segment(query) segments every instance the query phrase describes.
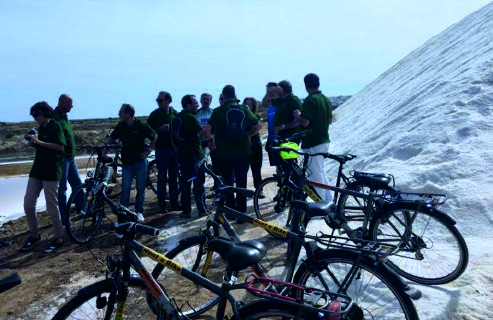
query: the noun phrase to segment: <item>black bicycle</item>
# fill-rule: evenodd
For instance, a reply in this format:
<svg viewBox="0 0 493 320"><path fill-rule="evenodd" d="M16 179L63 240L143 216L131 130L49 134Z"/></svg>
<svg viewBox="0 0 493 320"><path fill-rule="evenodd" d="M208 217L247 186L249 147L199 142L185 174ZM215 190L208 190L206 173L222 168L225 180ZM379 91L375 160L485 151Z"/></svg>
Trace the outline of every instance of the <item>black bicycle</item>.
<svg viewBox="0 0 493 320"><path fill-rule="evenodd" d="M218 239L225 240L241 241L238 235L226 216L231 215L257 226L288 240L287 257L282 258L286 267L283 271L279 270L268 270L260 264L253 265L252 270L257 277L266 277L267 273L282 274L282 280L302 284L310 282L310 286L347 295L356 303L353 316L346 319L360 319L373 317L380 319L417 319L416 311L410 297L419 298L419 293L401 281L399 277L387 268L378 254L385 246L381 243L360 239L353 239L359 245L349 245L346 238L342 240L333 236L312 236L305 234L305 228L312 217L327 215L328 203L323 202L311 204L303 202L294 202L292 206L291 232L279 226L249 216L225 206L227 196L232 192L241 193L249 198L253 195L253 191L225 186L220 178L214 174L208 165L203 163L205 170L217 181L219 186L216 190L215 211L206 222L199 235L192 236L179 242L178 246L168 252L167 257L179 262L186 267L217 283L221 282L224 265L211 242ZM210 309L219 302L220 297L200 286L167 272L162 265L157 265L153 271L153 276L166 287L171 283L180 288L181 295L173 296L178 304L184 306L183 315L194 317ZM297 265L302 247L306 250L306 257L299 268ZM321 249L317 244L330 245L330 250ZM290 290L289 295L295 298L300 298L295 291ZM273 286L274 292L285 292ZM395 246L389 245L394 252L399 249Z"/></svg>
<svg viewBox="0 0 493 320"><path fill-rule="evenodd" d="M85 287L56 313L52 320L74 319L190 319L173 297L175 293L168 287L164 287L156 281L142 263L138 255L142 255L152 259L164 267L219 296L219 303L215 318L223 320L228 302L233 315L230 319L270 319L279 317L285 319L363 319L362 312L347 294L340 293L288 283L269 278L251 277L243 283L235 284L237 272L260 261L265 255L265 248L258 241L235 242L218 239L210 241L209 245L222 256L225 266L222 283L218 285L211 281L137 241L135 236L142 234L154 236L158 233L157 229L129 221L134 220L136 214L123 207L116 207L106 195L104 199L119 220L114 229L121 239L123 247L121 255L107 257L107 275L106 279ZM260 298L244 305L232 295L230 291L240 289L245 290ZM279 288L285 288L284 292L264 289L275 285ZM297 298L292 298L287 292L296 292ZM130 272L131 268L137 272L138 276Z"/></svg>
<svg viewBox="0 0 493 320"><path fill-rule="evenodd" d="M397 191L390 187L388 177L360 173L357 178L343 188L339 187L344 157L324 153L310 154L284 147L273 147L280 152L290 152L302 155L304 165L311 156L322 156L326 158L339 159L340 167L336 186L325 185L311 181L306 178L306 166L299 167L295 162L286 163L294 169L285 177L279 190L277 202L283 197L281 188L289 189L289 199L306 200L308 197L315 201L321 201L313 187L318 187L328 189L339 195L338 203L334 211L334 219L325 218L327 225L332 228L333 234L337 230L351 238L362 238L372 240L390 242L398 246L401 250L389 260L389 266L401 275L415 282L432 285L448 283L458 278L466 269L468 262L468 249L464 239L455 226L456 222L445 213L437 209L445 201L446 196L442 194L414 193ZM262 220L274 221L289 228L291 216L289 210L279 212L273 211L270 215L262 214L257 216ZM262 184L256 191L256 197L260 194Z"/></svg>

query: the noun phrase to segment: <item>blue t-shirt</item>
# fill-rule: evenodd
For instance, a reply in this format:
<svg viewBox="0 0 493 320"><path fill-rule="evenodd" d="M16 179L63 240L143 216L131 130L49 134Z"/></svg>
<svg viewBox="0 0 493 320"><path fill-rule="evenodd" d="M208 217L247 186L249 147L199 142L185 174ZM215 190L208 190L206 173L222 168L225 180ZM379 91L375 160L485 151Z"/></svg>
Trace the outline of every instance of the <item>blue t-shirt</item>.
<svg viewBox="0 0 493 320"><path fill-rule="evenodd" d="M278 107L273 105L270 105L268 108L267 112L268 132L268 140L270 141L274 139L274 118L276 111Z"/></svg>

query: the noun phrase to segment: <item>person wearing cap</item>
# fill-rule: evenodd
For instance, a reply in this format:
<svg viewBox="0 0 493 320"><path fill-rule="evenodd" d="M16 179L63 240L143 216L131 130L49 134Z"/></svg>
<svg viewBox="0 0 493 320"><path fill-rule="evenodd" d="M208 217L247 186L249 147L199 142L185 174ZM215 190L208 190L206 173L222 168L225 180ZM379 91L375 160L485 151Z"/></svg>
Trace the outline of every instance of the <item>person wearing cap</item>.
<svg viewBox="0 0 493 320"><path fill-rule="evenodd" d="M58 101L58 105L54 111L54 120L58 122L62 127L66 143L64 150L62 166L62 175L59 183L58 196L59 209L62 220L62 222L66 225L68 221L68 217L66 213L66 207L67 197L66 193L67 189L67 182L70 184L71 190L75 190L76 187L82 184L75 159L75 143L72 125L68 118L67 114L70 112L73 107L73 101L71 97L66 94L61 94ZM82 208L82 204L77 203L80 211Z"/></svg>
<svg viewBox="0 0 493 320"><path fill-rule="evenodd" d="M165 213L172 211L180 210L181 206L178 201L178 165L176 157L176 153L172 146L170 126L172 119L178 114L170 105L172 98L169 92L160 91L156 100L159 107L152 111L148 118L147 123L157 133L158 137L155 150L156 162L158 171L157 194L160 212ZM166 183L169 187L169 200L170 206L166 207Z"/></svg>
<svg viewBox="0 0 493 320"><path fill-rule="evenodd" d="M144 123L134 117L136 111L131 104L122 104L119 113L120 121L110 134L109 138L112 143L119 139L122 144L122 190L120 198L120 204L128 208L130 201L130 192L133 179L135 178L136 182L136 187L135 210L137 214L137 218L139 222L144 222L144 210L143 206L145 198L145 189L147 181L147 158L154 148L157 141L158 137L154 130ZM152 142L148 147L146 143L147 138Z"/></svg>
<svg viewBox="0 0 493 320"><path fill-rule="evenodd" d="M313 154L316 153L327 153L329 150L329 125L332 120L332 106L330 101L319 89L320 84L319 77L313 73L309 73L304 78L305 87L308 94L303 103L301 112L299 119L301 126L311 131L311 133L302 139L302 147L305 152ZM328 180L327 171L325 167L325 159L320 155L315 157L310 157L307 166L310 180L328 185ZM332 195L328 189L315 188L323 200L332 201Z"/></svg>
<svg viewBox="0 0 493 320"><path fill-rule="evenodd" d="M183 110L177 115L181 120L180 136L184 139L179 145L177 151L181 174L180 181L180 185L182 190L181 197L183 210L180 217L187 218L191 218L191 185L193 180L193 192L197 207L199 217L206 215L205 208L202 198L204 191L204 182L201 177L197 177L197 163L203 158L203 154L200 139L200 135L203 129L199 122L195 117L198 107L197 99L194 95L186 94L181 101Z"/></svg>
<svg viewBox="0 0 493 320"><path fill-rule="evenodd" d="M301 102L297 96L292 93L292 86L290 82L286 80L282 80L284 81L279 82L279 86L282 90L279 103L280 103L280 107L276 111L273 123L274 125L274 131L281 139L285 139L290 137L297 132L299 132L299 122L298 120L301 113L302 106Z"/></svg>
<svg viewBox="0 0 493 320"><path fill-rule="evenodd" d="M238 104L239 100L236 97L235 88L231 85L227 85L222 89L223 102L220 106L214 109L208 123L204 129L206 137L210 139L210 145L211 149L217 149L217 156L222 176L228 185L244 188L247 186L247 176L249 165L249 158L251 154L251 138L259 131L259 122L256 116L252 113L248 107ZM242 124L243 133L232 136L230 133L231 125L228 125L228 114L231 109L236 109L244 113ZM244 213L246 212L246 198L238 194L235 199L234 195L230 195L227 200L227 205ZM212 138L211 131L215 133L213 140ZM244 221L237 221L241 223Z"/></svg>

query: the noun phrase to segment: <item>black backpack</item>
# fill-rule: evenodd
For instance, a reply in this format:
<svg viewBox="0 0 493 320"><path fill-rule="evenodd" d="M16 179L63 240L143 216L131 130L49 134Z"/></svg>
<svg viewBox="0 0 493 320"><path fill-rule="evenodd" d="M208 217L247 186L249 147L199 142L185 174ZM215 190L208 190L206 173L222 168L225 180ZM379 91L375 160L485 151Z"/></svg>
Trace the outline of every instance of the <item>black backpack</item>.
<svg viewBox="0 0 493 320"><path fill-rule="evenodd" d="M175 150L179 148L181 144L185 141L185 137L183 135L181 131L182 123L182 119L178 113L171 121L170 127L171 137L171 141L173 146Z"/></svg>
<svg viewBox="0 0 493 320"><path fill-rule="evenodd" d="M233 105L228 107L228 109L226 112L226 127L223 133L223 140L230 142L237 142L247 135L247 130L246 125L247 117L244 111L240 107L240 105Z"/></svg>

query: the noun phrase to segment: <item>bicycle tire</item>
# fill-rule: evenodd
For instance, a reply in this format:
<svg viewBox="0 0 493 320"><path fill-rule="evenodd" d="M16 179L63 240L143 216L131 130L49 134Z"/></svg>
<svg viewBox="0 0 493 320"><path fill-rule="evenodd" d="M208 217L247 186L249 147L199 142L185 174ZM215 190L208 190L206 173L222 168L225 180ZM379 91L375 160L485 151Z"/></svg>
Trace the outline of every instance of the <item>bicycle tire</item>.
<svg viewBox="0 0 493 320"><path fill-rule="evenodd" d="M86 243L95 237L101 226L104 213L104 204L103 199L97 196L94 196L91 185L83 183L72 192L68 200L66 208L67 219L66 223L66 231L71 240L77 243L82 244Z"/></svg>
<svg viewBox="0 0 493 320"><path fill-rule="evenodd" d="M168 269L165 269L163 265L157 264L154 268L152 274L154 278L158 280L164 288L167 288L170 297L175 300L178 307L183 315L192 318L207 311L216 305L219 301L219 297L210 291L195 284L191 281L179 275ZM212 261L209 269L207 273L203 273L204 263L208 251L206 247L207 239L206 235L202 234L181 240L175 248L166 253L166 257L170 258L179 263L184 267L199 274L220 285L222 283L223 273L226 267L223 261L217 253L213 253ZM170 290L171 287L175 289Z"/></svg>
<svg viewBox="0 0 493 320"><path fill-rule="evenodd" d="M269 300L258 300L241 307L238 311L241 320L273 319L281 319L285 320L290 319L302 320L304 319L308 320L325 319L322 313L314 312L306 312L297 306L287 305L280 302ZM237 320L237 318L233 316L231 319Z"/></svg>
<svg viewBox="0 0 493 320"><path fill-rule="evenodd" d="M264 221L270 222L289 229L289 216L290 218L289 209L289 201L291 200L293 192L288 186L281 183L278 177L269 177L264 179L256 189L254 196L254 208L257 218ZM277 238L281 238L282 237L270 232L268 233Z"/></svg>
<svg viewBox="0 0 493 320"><path fill-rule="evenodd" d="M317 251L317 266L308 265L307 261L303 262L296 271L294 278L294 283L317 288L323 288L316 273L320 271L323 278L329 287L327 290L346 294L352 298L355 304L353 312L364 313L364 319L378 319L387 320L400 319L414 320L419 318L415 307L411 299L406 293L398 276L389 270L382 264L378 264L372 259L360 256L358 252L336 249ZM346 278L353 267L356 271L352 280L345 283ZM340 288L341 284L345 284L347 288ZM362 315L358 318L363 319Z"/></svg>
<svg viewBox="0 0 493 320"><path fill-rule="evenodd" d="M147 172L147 187L150 189L157 195L158 172L157 168L157 164L156 160L153 160L148 163Z"/></svg>
<svg viewBox="0 0 493 320"><path fill-rule="evenodd" d="M379 241L392 241L402 249L395 255L389 256L389 267L405 278L418 283L429 285L435 285L448 283L456 279L464 272L467 267L469 256L466 242L450 218L445 214L437 210L419 204L406 202L397 202L392 204L387 208L385 216L376 216L370 226L372 239Z"/></svg>
<svg viewBox="0 0 493 320"><path fill-rule="evenodd" d="M116 310L116 298L117 286L113 279L106 279L95 283L80 290L77 295L64 305L54 316L51 320L60 320L71 319L75 320L90 319L115 319L114 311ZM131 277L128 286L128 294L125 306L125 310L124 319L165 319L164 313L159 307L142 280L136 277Z"/></svg>

